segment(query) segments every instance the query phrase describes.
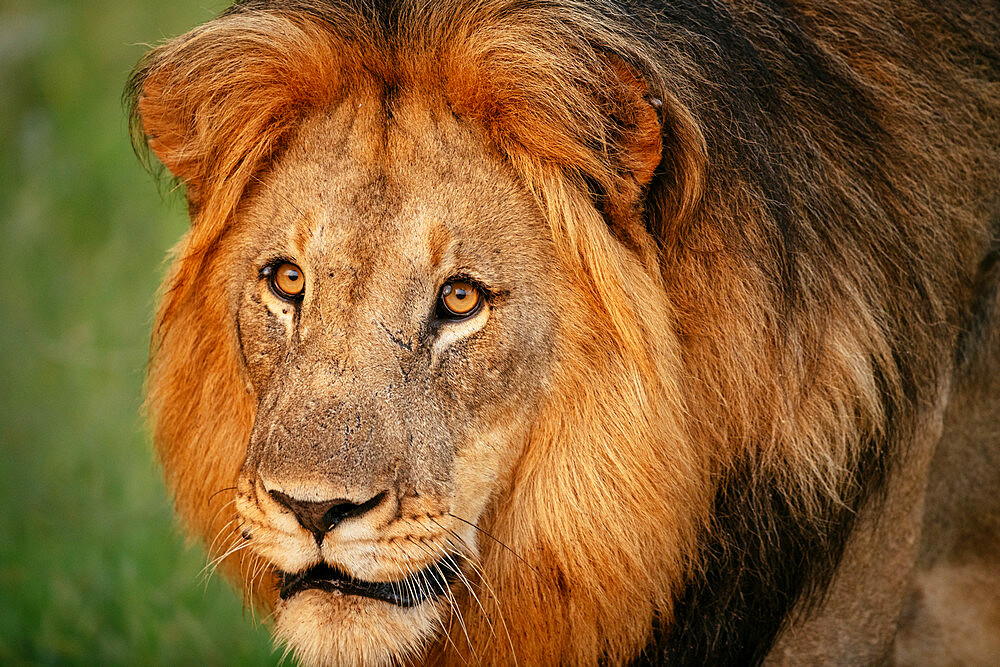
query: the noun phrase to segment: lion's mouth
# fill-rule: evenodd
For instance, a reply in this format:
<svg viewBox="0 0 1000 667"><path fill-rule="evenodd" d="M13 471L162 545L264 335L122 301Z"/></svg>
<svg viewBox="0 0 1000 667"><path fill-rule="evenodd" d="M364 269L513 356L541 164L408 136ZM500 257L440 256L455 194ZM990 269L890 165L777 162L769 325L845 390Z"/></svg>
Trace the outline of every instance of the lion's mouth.
<svg viewBox="0 0 1000 667"><path fill-rule="evenodd" d="M373 582L356 579L326 564L320 564L296 574L280 573L280 598L285 600L307 589L317 589L370 598L405 608L413 607L442 595L448 590L449 585L458 579L459 574L453 565L442 560L408 576L404 579L396 581Z"/></svg>

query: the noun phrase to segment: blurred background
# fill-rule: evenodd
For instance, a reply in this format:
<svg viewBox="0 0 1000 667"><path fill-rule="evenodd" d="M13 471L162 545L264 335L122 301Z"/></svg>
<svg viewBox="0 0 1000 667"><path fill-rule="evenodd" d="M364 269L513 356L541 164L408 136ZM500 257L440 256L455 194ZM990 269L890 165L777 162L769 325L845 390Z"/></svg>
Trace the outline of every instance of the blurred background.
<svg viewBox="0 0 1000 667"><path fill-rule="evenodd" d="M158 283L165 271L164 256L187 227L183 200L143 171L131 150L120 97L130 69L149 46L215 16L227 3L210 0L98 0L90 1L0 0L0 664L275 664L281 654L273 652L267 628L253 622L226 580L200 576L206 558L200 544L188 545L174 520L145 426L139 414L149 331Z"/></svg>

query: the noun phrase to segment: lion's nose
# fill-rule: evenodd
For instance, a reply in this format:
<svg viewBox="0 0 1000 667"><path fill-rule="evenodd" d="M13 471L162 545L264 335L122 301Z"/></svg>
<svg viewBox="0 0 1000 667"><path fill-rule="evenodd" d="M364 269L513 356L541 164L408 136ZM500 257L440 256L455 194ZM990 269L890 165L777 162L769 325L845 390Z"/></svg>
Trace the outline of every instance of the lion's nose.
<svg viewBox="0 0 1000 667"><path fill-rule="evenodd" d="M336 499L325 501L304 501L296 499L276 490L269 491L272 498L292 511L304 529L312 533L316 539L317 543L321 543L324 536L339 524L346 519L359 516L377 507L386 498L387 492L383 491L363 503L357 503L343 499Z"/></svg>

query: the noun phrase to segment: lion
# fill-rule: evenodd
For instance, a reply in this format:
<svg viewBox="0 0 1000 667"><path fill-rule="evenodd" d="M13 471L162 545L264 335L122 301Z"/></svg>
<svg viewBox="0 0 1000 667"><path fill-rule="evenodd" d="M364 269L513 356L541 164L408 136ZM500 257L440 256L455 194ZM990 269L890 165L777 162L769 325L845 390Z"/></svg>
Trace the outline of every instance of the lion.
<svg viewBox="0 0 1000 667"><path fill-rule="evenodd" d="M1000 11L987 0L924 6L885 2L700 3L551 0L248 0L146 55L128 87L135 136L184 187L192 225L173 253L152 335L147 401L156 447L179 514L254 605L272 614L275 635L301 663L325 665L460 664L548 665L989 662L1000 654L1000 289Z"/></svg>

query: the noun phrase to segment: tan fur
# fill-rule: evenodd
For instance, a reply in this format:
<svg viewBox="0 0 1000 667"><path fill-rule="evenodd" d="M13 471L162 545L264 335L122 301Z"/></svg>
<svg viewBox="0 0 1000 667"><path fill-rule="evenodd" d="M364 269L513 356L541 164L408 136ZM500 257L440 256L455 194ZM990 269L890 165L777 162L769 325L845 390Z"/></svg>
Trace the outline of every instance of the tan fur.
<svg viewBox="0 0 1000 667"><path fill-rule="evenodd" d="M770 215L764 195L705 147L706 109L692 111L667 84L670 73L653 48L601 24L572 2L543 9L498 2L414 4L394 37L345 8L331 25L305 12L271 9L228 14L160 47L145 59L136 75L141 132L164 165L187 186L193 227L176 249L154 330L148 394L156 442L180 515L241 578L246 595L265 609L277 608L277 632L305 663L384 664L421 657L440 662L616 664L631 660L650 641L654 618L669 627L677 598L699 572L698 539L713 531L713 498L736 460L745 460L784 495L796 516L818 516L824 503L850 502L865 436L887 434L887 410L915 383L930 415L944 404L934 388L947 373L969 280L988 243L990 168L998 133L975 108L923 144L942 92L859 46L854 67L879 85L886 123L922 179L861 183L840 162L800 166L789 204L794 215L812 217L807 184L822 181L844 204L843 216L868 220L892 256L882 265L851 247L802 239L801 310L788 315L768 268ZM493 235L540 288L524 326L552 333L532 342L538 372L456 387L470 396L504 386L525 400L484 407L471 415L473 433L437 459L432 444L406 444L407 435L437 429L438 413L396 414L367 399L407 383L400 373L420 335L400 314L414 299L405 289L413 266L444 278L467 239ZM450 598L408 610L312 591L279 603L273 571L296 571L316 563L311 539L266 492L273 487L316 500L342 493L362 499L391 486L396 509L377 510L358 532L382 550L377 554L328 540L320 557L369 580L395 580L463 544L469 586L455 585ZM282 440L271 431L295 429L266 399L320 421L308 399L357 411L359 424L383 425L329 469L311 459L271 460L268 446L298 446L323 434L313 428ZM502 293L477 320L426 353L437 364L458 344L483 369L514 339L488 333L506 312ZM301 321L270 293L256 275L265 245L276 244L308 274ZM911 261L920 264L929 322L912 323L898 285ZM302 341L314 341L294 374L275 361ZM413 478L395 488L401 465L392 452L403 452ZM676 59L670 66L697 78L697 64ZM899 219L908 221L906 242L895 236ZM996 91L976 88L971 95L995 100ZM380 289L363 288L369 268ZM816 119L815 136L835 136ZM372 183L392 183L385 199Z"/></svg>

